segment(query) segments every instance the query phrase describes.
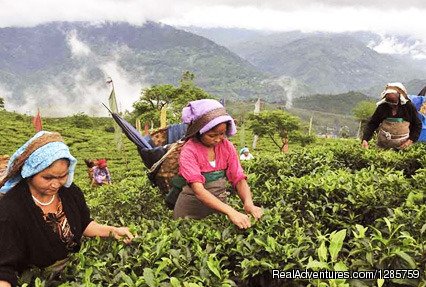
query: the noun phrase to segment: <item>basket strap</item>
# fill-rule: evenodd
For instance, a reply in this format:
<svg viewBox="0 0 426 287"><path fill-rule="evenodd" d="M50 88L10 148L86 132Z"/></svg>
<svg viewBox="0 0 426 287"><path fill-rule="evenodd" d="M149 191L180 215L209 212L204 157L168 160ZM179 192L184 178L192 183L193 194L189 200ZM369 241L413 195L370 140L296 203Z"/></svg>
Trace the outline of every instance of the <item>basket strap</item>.
<svg viewBox="0 0 426 287"><path fill-rule="evenodd" d="M184 143L184 141L179 141L172 144L171 145L167 152L162 156L160 160L159 160L149 169L149 173L151 173L155 171L164 161L168 156L170 154L179 146L177 145Z"/></svg>

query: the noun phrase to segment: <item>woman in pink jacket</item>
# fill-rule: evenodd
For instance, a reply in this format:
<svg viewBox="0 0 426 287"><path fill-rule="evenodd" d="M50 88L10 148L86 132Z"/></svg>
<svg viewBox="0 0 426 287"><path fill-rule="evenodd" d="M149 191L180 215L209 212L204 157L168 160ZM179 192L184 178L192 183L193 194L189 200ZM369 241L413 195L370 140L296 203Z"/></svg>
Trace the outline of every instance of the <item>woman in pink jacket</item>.
<svg viewBox="0 0 426 287"><path fill-rule="evenodd" d="M249 228L251 224L248 214L259 220L263 213L261 208L253 204L251 193L237 155L237 151L227 137L236 134L236 127L233 119L218 101L210 99L204 99L190 102L182 111L182 121L188 124L188 129L186 135L187 141L181 151L179 162L179 173L185 180L187 184L180 193L174 208L174 218L193 218L200 219L217 212L225 214L232 222L240 228ZM236 190L243 203L245 213L240 212L227 204L227 197L226 184L228 180Z"/></svg>

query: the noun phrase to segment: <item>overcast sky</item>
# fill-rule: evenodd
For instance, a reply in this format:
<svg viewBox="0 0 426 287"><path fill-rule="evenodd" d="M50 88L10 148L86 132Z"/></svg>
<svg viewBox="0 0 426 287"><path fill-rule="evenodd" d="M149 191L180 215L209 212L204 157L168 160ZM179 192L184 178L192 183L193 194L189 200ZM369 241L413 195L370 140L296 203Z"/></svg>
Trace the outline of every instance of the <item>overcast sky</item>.
<svg viewBox="0 0 426 287"><path fill-rule="evenodd" d="M311 31L328 31L335 32L364 30L385 33L409 34L420 38L426 43L426 0L324 0L320 1L304 0L253 0L249 1L237 0L155 0L149 1L139 0L0 0L0 27L17 26L31 26L50 21L73 21L77 20L98 21L110 20L115 21L125 21L139 25L148 19L174 25L193 25L205 27L236 27L254 29L282 31L294 30Z"/></svg>

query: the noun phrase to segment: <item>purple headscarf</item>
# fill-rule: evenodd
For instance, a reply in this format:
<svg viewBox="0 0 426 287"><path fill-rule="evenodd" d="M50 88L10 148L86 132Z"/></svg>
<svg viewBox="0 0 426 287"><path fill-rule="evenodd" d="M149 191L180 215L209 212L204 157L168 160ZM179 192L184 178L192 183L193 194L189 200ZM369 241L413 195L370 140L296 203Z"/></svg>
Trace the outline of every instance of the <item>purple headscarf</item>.
<svg viewBox="0 0 426 287"><path fill-rule="evenodd" d="M182 113L182 121L189 125L187 135L187 137L193 136L196 132L200 132L202 134L210 130L219 124L224 123L228 123L227 133L228 137L236 134L236 126L234 121L232 117L228 114L227 114L225 109L221 103L215 100L211 99L203 99L190 102L187 107L183 108Z"/></svg>

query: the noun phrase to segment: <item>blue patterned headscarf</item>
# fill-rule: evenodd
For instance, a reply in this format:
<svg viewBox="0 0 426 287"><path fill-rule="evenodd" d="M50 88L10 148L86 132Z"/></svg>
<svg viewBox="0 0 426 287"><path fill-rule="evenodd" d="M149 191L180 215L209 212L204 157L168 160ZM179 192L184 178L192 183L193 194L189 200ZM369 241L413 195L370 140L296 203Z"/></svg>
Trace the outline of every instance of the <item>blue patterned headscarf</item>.
<svg viewBox="0 0 426 287"><path fill-rule="evenodd" d="M16 151L9 160L6 172L8 179L0 189L0 192L6 193L23 179L28 178L44 170L57 160L62 159L69 159L68 177L64 186L68 187L72 184L75 168L77 161L70 153L68 146L59 139L49 140L49 137L57 138L61 136L57 133L53 133L44 131L40 131ZM44 145L44 139L40 147L31 152L26 159L22 158L29 148L35 145L38 139L40 141L45 138L47 139ZM16 166L17 164L22 166Z"/></svg>

